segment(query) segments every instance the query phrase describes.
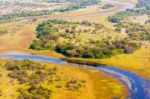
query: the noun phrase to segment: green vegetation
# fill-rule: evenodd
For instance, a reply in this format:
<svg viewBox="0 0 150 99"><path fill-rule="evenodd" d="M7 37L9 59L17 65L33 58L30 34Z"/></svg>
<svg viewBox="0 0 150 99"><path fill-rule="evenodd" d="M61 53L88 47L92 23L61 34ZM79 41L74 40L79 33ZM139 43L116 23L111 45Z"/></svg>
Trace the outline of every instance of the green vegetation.
<svg viewBox="0 0 150 99"><path fill-rule="evenodd" d="M140 46L134 43L129 42L125 40L123 41L116 41L112 42L106 41L97 41L94 48L93 46L92 48L87 46L73 46L70 44L63 46L58 45L56 48L56 51L70 57L75 57L90 58L106 58L119 54L124 53L128 53L126 54L133 53L136 49L140 48L138 47Z"/></svg>
<svg viewBox="0 0 150 99"><path fill-rule="evenodd" d="M17 98L19 99L50 99L51 90L47 89L48 88L44 88L41 86L33 86L29 87L29 88L24 90L22 89L19 90L20 94L21 95Z"/></svg>
<svg viewBox="0 0 150 99"><path fill-rule="evenodd" d="M148 25L149 21L148 19L145 23L145 25L140 25L141 24L130 22L132 21L128 18L132 16L134 17L138 16L145 15L149 16L150 14L150 9L149 11L150 4L149 0L139 0L139 1L136 6L138 8L135 10L128 9L125 11L120 12L108 17L108 20L111 22L116 23L115 28L116 26L116 30L119 32L122 32L123 29L124 31L130 39L135 40L139 40L137 41L141 40L148 41L150 40L150 34L149 30L150 31L148 27L146 25Z"/></svg>
<svg viewBox="0 0 150 99"><path fill-rule="evenodd" d="M118 23L124 20L125 19L129 16L138 16L148 14L150 14L150 13L143 9L135 10L128 9L128 10L120 12L117 13L113 15L108 17L108 19L109 21L114 23Z"/></svg>
<svg viewBox="0 0 150 99"><path fill-rule="evenodd" d="M21 17L31 17L44 15L48 15L52 13L54 11L36 11L34 12L24 12L11 14L5 15L1 15L0 17L0 21L4 21L13 19Z"/></svg>
<svg viewBox="0 0 150 99"><path fill-rule="evenodd" d="M84 42L80 43L80 41L78 38L78 37L82 32L86 34L87 35L98 33L101 33L98 31L103 30L103 32L107 30L104 26L99 24L87 22L88 21L78 22L69 22L61 20L49 20L39 25L38 26L36 30L37 30L37 40L34 40L30 47L31 49L40 50L54 50L59 53L61 53L69 57L73 57L92 58L104 58L111 57L111 56L123 53L132 53L137 49L139 48L139 45L135 43L129 42L127 39L123 40L117 40L113 41L109 40L95 40L91 39L87 42ZM76 27L83 27L85 28L79 29Z"/></svg>
<svg viewBox="0 0 150 99"><path fill-rule="evenodd" d="M94 5L99 3L101 1L99 0L81 0L83 1L79 0L66 0L66 1L71 3L72 4L68 7L64 9L61 9L60 12L70 11L82 8L86 8L88 6Z"/></svg>

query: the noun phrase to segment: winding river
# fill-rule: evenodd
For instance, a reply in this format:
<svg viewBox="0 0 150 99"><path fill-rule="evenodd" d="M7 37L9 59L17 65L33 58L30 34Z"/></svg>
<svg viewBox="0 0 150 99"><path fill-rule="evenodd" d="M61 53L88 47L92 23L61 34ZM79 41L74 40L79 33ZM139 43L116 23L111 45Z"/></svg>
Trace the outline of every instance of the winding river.
<svg viewBox="0 0 150 99"><path fill-rule="evenodd" d="M150 99L150 80L145 79L136 74L129 71L124 70L116 68L109 66L99 66L95 67L87 66L85 67L97 69L102 71L107 74L117 79L123 83L126 87L128 90L130 95L126 98L129 99ZM9 52L2 53L0 54L0 58L20 59L29 59L33 60L49 62L53 62L59 64L63 63L64 64L70 64L67 60L63 60L58 58L51 57L40 55L34 55L26 53L24 53L16 51L7 51ZM97 16L108 15L112 14L116 12L123 11L127 9L130 9L134 7L134 5L130 3L126 3L118 1L112 0L106 0L107 2L112 3L120 4L125 5L120 9L119 9L116 11L110 11L102 13L93 13L85 15L83 16L90 17ZM74 18L83 17L81 16L68 16L64 17L61 18ZM77 63L76 65L78 65Z"/></svg>
<svg viewBox="0 0 150 99"><path fill-rule="evenodd" d="M96 66L98 67L84 66L87 68L92 68L100 70L109 75L117 79L123 83L126 87L128 90L130 95L128 95L130 96L126 98L128 99L150 99L150 97L148 93L150 86L150 80L147 80L139 76L134 73L124 70L116 68L109 66ZM64 60L57 58L41 55L36 55L25 53L20 52L16 51L10 51L0 54L0 58L4 58L17 59L29 59L33 60L49 62L53 62L59 64L70 64L70 63L66 61L68 60ZM79 64L74 64L77 65Z"/></svg>

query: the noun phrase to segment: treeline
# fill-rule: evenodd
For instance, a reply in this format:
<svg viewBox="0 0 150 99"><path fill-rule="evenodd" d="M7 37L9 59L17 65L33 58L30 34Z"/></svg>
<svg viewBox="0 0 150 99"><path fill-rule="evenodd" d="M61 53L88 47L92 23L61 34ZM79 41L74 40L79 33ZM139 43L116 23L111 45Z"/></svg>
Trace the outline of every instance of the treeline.
<svg viewBox="0 0 150 99"><path fill-rule="evenodd" d="M86 8L88 6L94 5L99 3L101 1L99 0L66 0L72 3L70 6L64 9L61 9L60 12L70 11L82 8Z"/></svg>
<svg viewBox="0 0 150 99"><path fill-rule="evenodd" d="M67 2L71 4L67 7L63 9L60 9L59 12L62 12L76 10L82 8L86 8L88 6L94 5L100 3L100 0L45 0L46 2L53 3L63 3Z"/></svg>
<svg viewBox="0 0 150 99"><path fill-rule="evenodd" d="M31 17L44 15L48 15L54 12L52 11L37 11L33 12L24 12L11 14L5 15L1 15L0 17L0 21L4 21L13 19L21 17Z"/></svg>
<svg viewBox="0 0 150 99"><path fill-rule="evenodd" d="M128 53L126 54L132 53L137 49L141 46L140 45L135 43L130 42L127 40L118 40L114 41L104 40L98 40L94 41L92 40L83 44L79 44L78 38L76 38L74 37L65 42L61 43L60 44L59 39L64 39L69 37L65 36L68 34L75 34L76 32L79 33L78 31L73 31L67 30L66 31L67 27L61 28L61 32L60 33L59 28L62 26L58 26L58 24L65 25L63 24L71 26L72 25L77 25L94 26L96 29L98 26L98 29L105 28L102 26L97 24L86 22L77 23L64 21L60 20L50 20L48 21L47 21L37 27L37 40L34 40L30 47L31 49L40 50L53 50L66 56L70 57L74 57L91 58L105 58L113 56L119 54L124 53ZM65 32L65 35L62 34L61 34L64 28ZM87 31L84 32L88 34L90 32L85 32ZM75 40L76 40L74 44L74 42L71 42ZM76 28L72 29L75 30L75 29ZM57 25L58 27L55 26Z"/></svg>
<svg viewBox="0 0 150 99"><path fill-rule="evenodd" d="M110 22L117 23L121 22L121 21L130 16L138 16L147 14L148 16L150 13L150 11L144 10L146 9L142 9L136 10L128 9L125 11L119 12L113 15L108 17L108 19Z"/></svg>
<svg viewBox="0 0 150 99"><path fill-rule="evenodd" d="M91 47L87 46L89 45L81 46L74 46L71 44L61 45L57 45L55 50L57 51L55 52L61 53L67 56L72 57L90 58L108 58L112 56L116 56L115 55L124 53L128 54L132 53L139 48L140 48L140 45L136 44L137 43L132 43L125 40L123 41L116 41L112 42L106 41L99 41L95 42L97 46Z"/></svg>

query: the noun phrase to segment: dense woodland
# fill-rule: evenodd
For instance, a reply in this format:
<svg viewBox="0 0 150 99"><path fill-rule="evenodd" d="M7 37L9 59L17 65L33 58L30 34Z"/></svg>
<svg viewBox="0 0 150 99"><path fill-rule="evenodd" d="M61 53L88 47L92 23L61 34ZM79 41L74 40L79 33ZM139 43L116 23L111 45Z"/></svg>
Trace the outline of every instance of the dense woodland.
<svg viewBox="0 0 150 99"><path fill-rule="evenodd" d="M81 33L86 33L84 34L89 35L95 33L99 33L100 30L104 30L101 32L104 32L105 27L102 25L85 21L81 22L71 22L60 20L49 20L39 25L38 26L36 30L37 30L37 39L33 41L33 42L30 47L31 49L42 50L53 50L59 53L61 53L65 55L66 56L73 57L92 58L105 58L110 57L117 54L126 53L132 53L141 46L138 45L138 44L130 42L126 39L122 40L115 40L113 41L104 39L100 40L91 39L87 42L80 42L80 40L78 38ZM84 26L84 28L80 29L77 28L77 26L80 27ZM89 27L93 29L85 29Z"/></svg>

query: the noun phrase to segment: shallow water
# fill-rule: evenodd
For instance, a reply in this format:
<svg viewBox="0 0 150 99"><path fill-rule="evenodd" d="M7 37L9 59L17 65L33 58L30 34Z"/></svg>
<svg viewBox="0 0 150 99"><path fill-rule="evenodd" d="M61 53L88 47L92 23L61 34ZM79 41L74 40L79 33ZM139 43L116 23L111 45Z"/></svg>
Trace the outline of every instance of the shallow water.
<svg viewBox="0 0 150 99"><path fill-rule="evenodd" d="M147 88L150 88L150 80L147 80L139 76L134 73L124 70L116 68L109 66L98 66L100 67L96 67L99 69L110 75L115 78L116 78L122 82L126 87L127 85L130 94L130 98L133 99L150 99L149 95L148 97L148 92Z"/></svg>

